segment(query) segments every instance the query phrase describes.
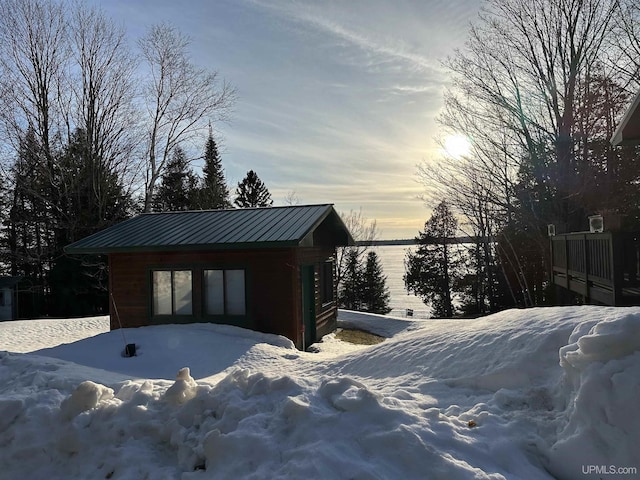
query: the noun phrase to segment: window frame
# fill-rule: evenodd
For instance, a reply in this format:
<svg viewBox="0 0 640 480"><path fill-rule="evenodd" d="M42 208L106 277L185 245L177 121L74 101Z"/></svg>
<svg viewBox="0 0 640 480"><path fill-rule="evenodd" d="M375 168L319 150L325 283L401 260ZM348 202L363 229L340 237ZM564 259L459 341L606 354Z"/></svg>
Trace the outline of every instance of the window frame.
<svg viewBox="0 0 640 480"><path fill-rule="evenodd" d="M150 267L150 287L151 317L154 318L191 318L195 317L195 299L194 278L195 269L191 267L169 266ZM191 313L176 313L176 308L175 295L176 291L175 284L175 272L190 272L190 281ZM156 313L156 306L155 272L170 272L170 289L171 313Z"/></svg>
<svg viewBox="0 0 640 480"><path fill-rule="evenodd" d="M335 280L335 259L332 257L322 262L320 266L319 279L320 301L323 308L330 306L336 303ZM329 270L330 275L326 274Z"/></svg>
<svg viewBox="0 0 640 480"><path fill-rule="evenodd" d="M247 269L243 267L230 267L224 266L214 267L208 266L202 268L201 278L202 280L202 308L204 317L215 317L219 318L223 317L242 318L247 316L248 305L247 302ZM241 271L243 275L243 300L242 305L243 309L243 313L229 313L229 303L227 284L227 271ZM223 309L222 313L209 313L208 297L207 272L222 272L222 303Z"/></svg>

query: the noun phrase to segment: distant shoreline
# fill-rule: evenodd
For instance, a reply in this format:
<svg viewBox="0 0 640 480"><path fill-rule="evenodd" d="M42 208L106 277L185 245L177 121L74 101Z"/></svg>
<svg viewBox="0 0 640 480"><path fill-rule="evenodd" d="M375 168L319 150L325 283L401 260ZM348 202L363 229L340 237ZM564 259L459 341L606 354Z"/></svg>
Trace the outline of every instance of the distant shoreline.
<svg viewBox="0 0 640 480"><path fill-rule="evenodd" d="M358 246L382 246L405 245L413 245L417 244L416 238L411 239L399 239L385 240L363 241L357 241L356 244ZM463 236L449 239L448 243L476 243L478 237Z"/></svg>

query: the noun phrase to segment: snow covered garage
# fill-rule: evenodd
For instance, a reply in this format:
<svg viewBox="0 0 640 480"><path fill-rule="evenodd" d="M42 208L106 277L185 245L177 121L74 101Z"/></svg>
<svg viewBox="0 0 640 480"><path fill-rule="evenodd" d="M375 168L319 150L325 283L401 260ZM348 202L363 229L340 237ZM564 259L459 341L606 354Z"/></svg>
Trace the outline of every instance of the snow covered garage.
<svg viewBox="0 0 640 480"><path fill-rule="evenodd" d="M319 205L142 214L67 246L65 250L68 254L108 254L109 270L111 329L170 323L208 322L229 324L288 337L302 350L325 334L335 329L337 317L335 270L335 247L355 244L350 233L331 204Z"/></svg>

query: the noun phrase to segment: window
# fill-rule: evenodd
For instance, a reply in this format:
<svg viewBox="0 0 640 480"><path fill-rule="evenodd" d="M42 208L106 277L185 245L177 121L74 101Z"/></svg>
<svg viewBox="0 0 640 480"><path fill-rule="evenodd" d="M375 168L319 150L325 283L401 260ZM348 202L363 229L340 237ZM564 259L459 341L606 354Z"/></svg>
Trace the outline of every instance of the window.
<svg viewBox="0 0 640 480"><path fill-rule="evenodd" d="M192 315L192 272L188 270L159 270L152 273L153 293L153 315Z"/></svg>
<svg viewBox="0 0 640 480"><path fill-rule="evenodd" d="M328 304L334 302L334 263L332 259L323 263L321 267L321 276L320 280L321 300L322 304Z"/></svg>
<svg viewBox="0 0 640 480"><path fill-rule="evenodd" d="M237 316L246 314L245 297L245 271L241 269L236 269L232 270L204 270L204 288L205 312L209 315L224 315Z"/></svg>
<svg viewBox="0 0 640 480"><path fill-rule="evenodd" d="M5 297L5 290L0 290L0 306L6 306Z"/></svg>

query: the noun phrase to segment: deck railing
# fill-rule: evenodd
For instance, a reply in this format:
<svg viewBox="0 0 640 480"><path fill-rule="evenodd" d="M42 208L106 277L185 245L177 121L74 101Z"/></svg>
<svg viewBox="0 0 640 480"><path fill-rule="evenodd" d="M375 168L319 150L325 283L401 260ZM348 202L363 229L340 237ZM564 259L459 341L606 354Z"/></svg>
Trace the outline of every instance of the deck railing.
<svg viewBox="0 0 640 480"><path fill-rule="evenodd" d="M584 296L588 302L593 301L611 305L619 305L637 303L640 293L640 282L640 232L612 232L596 233L580 232L557 235L551 238L552 279L553 283Z"/></svg>

